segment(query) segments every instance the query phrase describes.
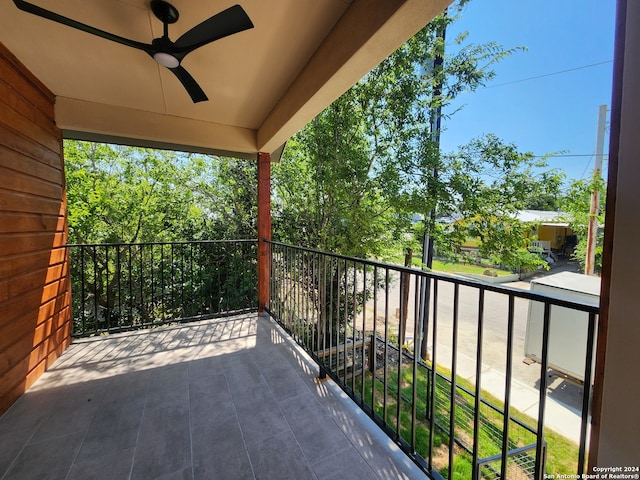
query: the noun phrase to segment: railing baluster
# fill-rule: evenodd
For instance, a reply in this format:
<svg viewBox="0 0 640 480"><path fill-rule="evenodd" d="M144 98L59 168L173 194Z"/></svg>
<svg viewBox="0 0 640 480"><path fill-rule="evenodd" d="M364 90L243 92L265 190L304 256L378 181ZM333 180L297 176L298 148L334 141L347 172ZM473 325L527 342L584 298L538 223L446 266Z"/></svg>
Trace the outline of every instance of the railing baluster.
<svg viewBox="0 0 640 480"><path fill-rule="evenodd" d="M509 432L511 412L511 390L513 351L514 323L514 319L515 301L514 296L510 294L508 298L507 338L505 374L505 390L502 441L501 478L506 478L507 471L509 444Z"/></svg>
<svg viewBox="0 0 640 480"><path fill-rule="evenodd" d="M402 288L400 288L400 309L398 321L398 357L397 374L396 397L396 441L401 437L401 419L402 405L403 401L402 394L402 366L403 354L402 333L406 327L403 312L403 296Z"/></svg>
<svg viewBox="0 0 640 480"><path fill-rule="evenodd" d="M413 278L414 290L414 304L413 327L413 350L412 373L412 390L411 407L412 411L411 420L411 437L410 441L411 447L411 451L414 455L416 452L417 411L417 400L418 396L417 385L418 387L419 358L420 358L416 349L416 334L419 328L419 316L417 313L419 309L419 297L418 276L412 273L409 278Z"/></svg>
<svg viewBox="0 0 640 480"><path fill-rule="evenodd" d="M374 351L371 353L372 365L370 368L372 385L371 390L371 407L375 417L376 380L377 362L377 345L378 341L377 328L378 302L378 288L377 284L378 280L378 266L375 264L373 272L373 326L372 343L370 348Z"/></svg>
<svg viewBox="0 0 640 480"><path fill-rule="evenodd" d="M192 294L195 292L195 286L193 266L193 243L189 243L189 270L190 268L189 275L189 291L192 293L189 295L190 299L190 313L189 311L190 316L196 315L197 311L195 307L195 295Z"/></svg>
<svg viewBox="0 0 640 480"><path fill-rule="evenodd" d="M452 347L451 370L450 397L449 437L448 447L449 469L449 480L453 479L454 465L455 432L456 422L456 407L457 385L457 357L458 335L459 303L459 284L455 282L454 287L453 306L452 329Z"/></svg>
<svg viewBox="0 0 640 480"><path fill-rule="evenodd" d="M98 276L96 244L92 249L93 262L94 278L94 293L93 297L94 325L94 333L98 333L99 321L99 313L98 290Z"/></svg>
<svg viewBox="0 0 640 480"><path fill-rule="evenodd" d="M184 316L186 311L185 300L185 266L185 249L183 244L179 244L180 248L180 305ZM228 279L228 271L225 278Z"/></svg>
<svg viewBox="0 0 640 480"><path fill-rule="evenodd" d="M111 323L110 292L109 269L109 245L105 245L105 290L106 312L106 328L108 332L111 327Z"/></svg>
<svg viewBox="0 0 640 480"><path fill-rule="evenodd" d="M164 273L165 269L164 248L165 244L161 244L160 247L160 290L161 294L160 298L161 318L163 324L166 320L165 303L165 288Z"/></svg>
<svg viewBox="0 0 640 480"><path fill-rule="evenodd" d="M342 324L340 331L342 335L339 341L342 346L343 363L341 368L342 374L342 380L346 385L346 375L347 353L346 348L348 321L348 304L349 306L348 297L348 263L347 259L342 260L344 264L343 271L343 280L341 288L342 296L343 298L341 308L344 313L342 317L343 326ZM338 362L339 360L339 353L338 355Z"/></svg>
<svg viewBox="0 0 640 480"><path fill-rule="evenodd" d="M118 330L120 330L122 325L122 301L121 278L121 256L120 251L121 245L116 246L117 261L116 263L117 275L118 307Z"/></svg>
<svg viewBox="0 0 640 480"><path fill-rule="evenodd" d="M356 329L357 307L357 265L355 261L353 263L353 283L352 296L353 294L352 303L352 317L351 321L352 325L352 348L351 352L352 360L351 385L352 392L355 392L356 361ZM346 366L345 371L346 373Z"/></svg>
<svg viewBox="0 0 640 480"><path fill-rule="evenodd" d="M303 285L302 283L304 275L304 256L296 253L295 257L296 259L297 278L296 285L297 293L296 298L297 306L295 316L295 333L297 341L300 342L301 334L301 325L303 321L304 310L303 301Z"/></svg>
<svg viewBox="0 0 640 480"><path fill-rule="evenodd" d="M361 390L360 395L361 403L364 403L365 396L366 370L366 360L365 353L367 337L366 336L366 307L368 295L367 294L367 267L363 265L362 281L363 279L362 308L362 338L361 359L360 363L362 367L361 370Z"/></svg>
<svg viewBox="0 0 640 480"><path fill-rule="evenodd" d="M299 344L302 341L304 333L304 322L306 321L305 310L306 301L305 296L306 287L305 283L306 275L305 268L306 270L306 255L303 254L297 254L299 271L297 284L298 288L298 311L296 316L297 320L296 327L296 333Z"/></svg>
<svg viewBox="0 0 640 480"><path fill-rule="evenodd" d="M437 380L437 322L438 318L437 314L438 296L438 281L435 277L433 280L433 296L432 335L431 377L430 406L429 416L431 421L431 429L429 437L429 448L428 459L429 465L433 465L434 436L436 429L435 405L436 401ZM428 311L430 305L426 305L426 310ZM455 384L455 378L451 381Z"/></svg>
<svg viewBox="0 0 640 480"><path fill-rule="evenodd" d="M539 401L537 431L536 452L534 476L538 480L543 479L544 471L543 445L544 443L544 417L546 402L547 379L548 363L549 337L551 304L546 300L544 306L542 343L541 362L541 372L539 388Z"/></svg>
<svg viewBox="0 0 640 480"><path fill-rule="evenodd" d="M128 245L128 265L129 287L129 305L128 322L128 326L133 326L133 310L134 306L133 289L133 265L131 249L132 251L132 245Z"/></svg>
<svg viewBox="0 0 640 480"><path fill-rule="evenodd" d="M336 338L339 321L339 290L338 285L336 285L339 275L340 263L336 260L332 258L331 260L330 283L330 322L329 326L330 330L329 341L329 355L324 357L328 367L331 367L333 359L333 347L338 345Z"/></svg>
<svg viewBox="0 0 640 480"><path fill-rule="evenodd" d="M314 326L316 323L316 312L314 298L314 293L316 289L315 255L310 252L307 256L307 265L309 270L308 277L306 292L306 310L307 320L304 333L305 335L305 344L313 345Z"/></svg>
<svg viewBox="0 0 640 480"><path fill-rule="evenodd" d="M82 332L86 331L86 308L85 304L86 298L85 288L86 280L85 273L86 275L85 262L85 247L81 246L80 250L81 270L81 316ZM73 333L76 334L75 330Z"/></svg>
<svg viewBox="0 0 640 480"><path fill-rule="evenodd" d="M149 310L152 315L150 319L150 323L155 323L155 318L153 318L154 307L155 299L155 283L154 274L155 262L153 244L149 245L150 255L149 254L150 262L150 293L149 297L150 299L149 306Z"/></svg>
<svg viewBox="0 0 640 480"><path fill-rule="evenodd" d="M170 299L172 310L175 310L175 300L174 296L175 286L175 244L172 242L170 251L171 273L171 278Z"/></svg>
<svg viewBox="0 0 640 480"><path fill-rule="evenodd" d="M476 366L475 386L474 415L473 425L474 425L472 456L473 456L474 476L474 480L478 480L475 467L478 463L479 453L479 440L480 418L480 401L482 393L481 388L482 358L483 329L484 311L485 289L480 286L479 293L478 315L477 326Z"/></svg>
<svg viewBox="0 0 640 480"><path fill-rule="evenodd" d="M384 348L383 393L383 420L385 425L388 425L387 416L387 405L388 383L388 345L389 341L388 336L389 308L389 289L390 275L389 268L385 268L385 301L384 324Z"/></svg>
<svg viewBox="0 0 640 480"><path fill-rule="evenodd" d="M591 385L595 334L596 326L596 313L590 312L588 322L587 345L583 391L581 424L579 444L578 469L578 475L582 476L584 472L586 447L587 427L589 422L591 391Z"/></svg>

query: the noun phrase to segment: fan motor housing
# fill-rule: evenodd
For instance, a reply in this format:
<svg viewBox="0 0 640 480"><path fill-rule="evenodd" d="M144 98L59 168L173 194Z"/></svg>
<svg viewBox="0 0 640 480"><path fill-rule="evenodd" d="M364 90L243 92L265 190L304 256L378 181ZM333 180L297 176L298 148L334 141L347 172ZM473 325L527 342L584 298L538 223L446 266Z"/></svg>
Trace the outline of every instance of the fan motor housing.
<svg viewBox="0 0 640 480"><path fill-rule="evenodd" d="M171 24L175 23L179 18L179 12L174 6L167 2L163 0L152 0L150 5L152 11L157 18L164 23Z"/></svg>

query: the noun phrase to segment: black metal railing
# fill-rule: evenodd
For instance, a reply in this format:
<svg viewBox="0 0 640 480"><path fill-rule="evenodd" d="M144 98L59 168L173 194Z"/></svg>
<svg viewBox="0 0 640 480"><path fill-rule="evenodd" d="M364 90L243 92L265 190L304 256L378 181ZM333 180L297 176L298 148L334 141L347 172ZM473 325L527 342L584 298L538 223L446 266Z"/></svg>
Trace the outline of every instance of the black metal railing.
<svg viewBox="0 0 640 480"><path fill-rule="evenodd" d="M68 245L70 256L73 306L73 337L94 335L106 332L115 332L255 310L257 306L257 242L252 240L156 243Z"/></svg>
<svg viewBox="0 0 640 480"><path fill-rule="evenodd" d="M581 475L584 471L596 324L599 306L507 287L282 244L269 241L271 265L269 312L320 365L320 375L329 374L431 478L524 478L541 479L545 473ZM550 327L562 309L580 312L587 335L583 382L577 389L578 428L572 440L556 433L545 417L548 403ZM539 363L527 366L520 362L529 306L542 304ZM537 374L537 380L525 379L537 407L524 413L517 410L516 384L523 372ZM482 384L490 366L493 386ZM501 381L495 386L496 370Z"/></svg>

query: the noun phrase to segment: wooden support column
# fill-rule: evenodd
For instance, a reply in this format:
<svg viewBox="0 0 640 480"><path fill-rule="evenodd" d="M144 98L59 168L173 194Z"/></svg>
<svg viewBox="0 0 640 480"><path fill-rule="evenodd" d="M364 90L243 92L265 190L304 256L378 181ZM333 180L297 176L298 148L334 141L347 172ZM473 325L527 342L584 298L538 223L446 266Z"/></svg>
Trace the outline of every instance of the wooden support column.
<svg viewBox="0 0 640 480"><path fill-rule="evenodd" d="M640 277L640 259L634 254L640 233L638 218L640 207L638 188L640 181L640 138L638 134L640 123L640 3L632 0L617 0L617 9L610 133L609 158L600 304L600 317L598 321L598 333L589 454L589 473L595 473L595 467L635 467L640 458L638 398L640 398L640 384L637 380L637 372L640 365L640 335L638 281Z"/></svg>
<svg viewBox="0 0 640 480"><path fill-rule="evenodd" d="M265 240L271 240L271 217L270 194L271 174L270 170L271 158L270 153L258 153L258 211L257 215L258 249L258 307L259 313L264 312L269 298L270 264L269 248Z"/></svg>

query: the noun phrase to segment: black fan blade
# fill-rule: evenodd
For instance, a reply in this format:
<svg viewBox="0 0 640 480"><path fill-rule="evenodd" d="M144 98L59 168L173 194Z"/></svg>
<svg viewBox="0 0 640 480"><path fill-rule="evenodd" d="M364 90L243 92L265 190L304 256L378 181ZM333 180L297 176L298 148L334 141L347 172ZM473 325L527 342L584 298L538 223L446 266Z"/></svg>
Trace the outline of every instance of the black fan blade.
<svg viewBox="0 0 640 480"><path fill-rule="evenodd" d="M22 0L13 0L17 8L21 10L82 31L134 48L139 49L153 55L154 51L152 46L144 43L128 39L96 28L82 23L42 8Z"/></svg>
<svg viewBox="0 0 640 480"><path fill-rule="evenodd" d="M189 30L177 39L174 44L175 52L182 58L192 51L202 46L222 38L255 27L244 10L240 5L235 5L213 16Z"/></svg>
<svg viewBox="0 0 640 480"><path fill-rule="evenodd" d="M190 96L193 102L196 103L209 100L204 92L195 80L187 71L184 67L180 66L174 68L169 68L176 76L180 81L185 88L187 92Z"/></svg>

